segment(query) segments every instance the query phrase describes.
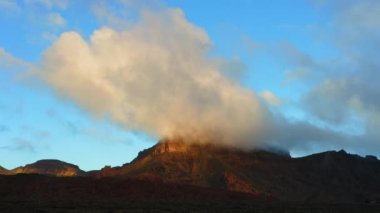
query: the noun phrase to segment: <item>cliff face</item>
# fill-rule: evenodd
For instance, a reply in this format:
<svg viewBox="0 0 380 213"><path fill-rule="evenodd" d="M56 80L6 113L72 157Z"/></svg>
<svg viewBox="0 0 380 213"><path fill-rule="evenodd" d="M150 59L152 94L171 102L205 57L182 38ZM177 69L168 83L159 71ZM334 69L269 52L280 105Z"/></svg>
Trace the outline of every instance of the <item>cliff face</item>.
<svg viewBox="0 0 380 213"><path fill-rule="evenodd" d="M130 163L116 168L107 168L96 173L96 177L124 177L153 180L224 189L231 191L247 192L252 194L273 197L280 200L322 202L359 202L380 200L380 173L380 161L370 156L364 158L356 155L352 155L342 151L332 151L313 155L301 158L292 158L286 154L282 153L259 150L246 151L225 147L220 147L208 144L192 144L175 141L165 141L139 153L138 157Z"/></svg>
<svg viewBox="0 0 380 213"><path fill-rule="evenodd" d="M78 166L61 161L57 160L41 160L34 163L26 165L22 167L19 167L9 171L9 174L38 174L56 176L60 177L67 176L81 176L86 175L84 171L80 170Z"/></svg>
<svg viewBox="0 0 380 213"><path fill-rule="evenodd" d="M117 168L106 168L100 171L96 176L101 177L113 176L122 177L130 177L142 179L152 179L170 182L225 189L232 191L247 192L259 195L260 194L269 195L257 185L253 178L250 166L259 165L260 163L258 159L268 157L274 162L286 161L290 159L288 156L275 154L265 151L256 151L248 152L228 147L222 147L211 144L197 144L185 143L181 141L162 141L154 146L139 153L138 157L130 163Z"/></svg>
<svg viewBox="0 0 380 213"><path fill-rule="evenodd" d="M181 141L170 141L172 142L166 141L162 141L152 147L142 151L140 151L136 159L133 160L132 163L150 156L156 156L167 153L184 153L191 152L191 146L188 145Z"/></svg>
<svg viewBox="0 0 380 213"><path fill-rule="evenodd" d="M9 171L6 169L0 166L0 175L4 175L8 174Z"/></svg>
<svg viewBox="0 0 380 213"><path fill-rule="evenodd" d="M150 148L140 152L136 159L120 167L106 167L98 171L84 172L74 165L54 160L44 160L8 171L4 170L7 174L34 173L52 176L87 176L82 180L107 180L111 179L147 182L159 185L165 184L195 187L194 189L204 188L232 192L243 192L255 197L268 198L283 201L335 203L380 203L380 161L374 156L361 157L356 155L349 154L343 151L331 151L312 155L300 158L292 158L285 152L257 150L246 151L228 147L223 147L211 144L199 144L185 143L181 141L163 141Z"/></svg>

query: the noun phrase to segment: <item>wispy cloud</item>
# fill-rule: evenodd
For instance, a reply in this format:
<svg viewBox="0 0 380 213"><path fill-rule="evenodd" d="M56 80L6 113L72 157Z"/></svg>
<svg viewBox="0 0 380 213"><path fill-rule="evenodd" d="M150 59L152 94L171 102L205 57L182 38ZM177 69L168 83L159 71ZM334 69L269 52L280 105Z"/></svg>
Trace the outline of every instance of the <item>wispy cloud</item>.
<svg viewBox="0 0 380 213"><path fill-rule="evenodd" d="M287 42L282 42L276 47L279 51L280 57L284 58L288 68L285 71L285 77L283 80L283 84L286 85L293 83L296 81L304 81L302 82L314 81L323 78L324 69L312 56L307 53L302 51L292 44Z"/></svg>
<svg viewBox="0 0 380 213"><path fill-rule="evenodd" d="M47 20L49 23L50 24L55 27L64 27L66 24L66 20L59 14L55 12L47 14Z"/></svg>
<svg viewBox="0 0 380 213"><path fill-rule="evenodd" d="M261 92L260 95L265 101L271 105L276 106L282 105L281 104L281 99L274 94L270 91L263 91L265 92Z"/></svg>
<svg viewBox="0 0 380 213"><path fill-rule="evenodd" d="M11 145L1 146L0 145L0 149L12 151L21 151L36 152L36 147L34 143L28 140L21 138L14 138Z"/></svg>
<svg viewBox="0 0 380 213"><path fill-rule="evenodd" d="M2 13L11 14L16 14L20 12L20 8L17 2L18 1L10 0L1 0L0 3L0 10Z"/></svg>
<svg viewBox="0 0 380 213"><path fill-rule="evenodd" d="M31 66L32 65L28 63L16 57L15 57L0 47L0 71L24 71L26 68Z"/></svg>
<svg viewBox="0 0 380 213"><path fill-rule="evenodd" d="M337 2L333 6L334 8L331 15L333 19L330 26L321 29L328 38L329 45L337 51L337 58L332 58L333 64L329 61L322 62L324 67L330 67L326 71L323 79L305 95L302 100L304 109L321 121L336 126L353 126L357 129L364 129L364 132L354 137L356 143L345 143L344 140L337 140L330 142L354 150L369 153L380 153L380 145L377 139L379 135L377 130L380 128L380 93L378 87L378 81L380 78L380 64L378 58L380 46L380 23L377 21L380 17L380 2L368 0L366 1L352 1L342 4ZM321 6L329 7L329 3Z"/></svg>
<svg viewBox="0 0 380 213"><path fill-rule="evenodd" d="M66 9L70 2L69 0L25 0L25 4L28 6L40 6L50 10L51 9L57 8L58 9Z"/></svg>

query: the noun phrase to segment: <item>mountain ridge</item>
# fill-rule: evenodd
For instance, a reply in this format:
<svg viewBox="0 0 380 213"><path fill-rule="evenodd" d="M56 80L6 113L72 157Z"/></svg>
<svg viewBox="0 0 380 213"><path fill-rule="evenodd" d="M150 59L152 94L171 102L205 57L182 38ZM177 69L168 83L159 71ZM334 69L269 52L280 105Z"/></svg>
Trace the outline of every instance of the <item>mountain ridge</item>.
<svg viewBox="0 0 380 213"><path fill-rule="evenodd" d="M0 167L0 174L6 175L27 174L37 174L54 176L61 177L80 176L84 176L86 173L77 166L73 164L67 163L63 161L52 159L43 159L30 164L26 164L25 166L20 166L10 170L3 169L2 171Z"/></svg>
<svg viewBox="0 0 380 213"><path fill-rule="evenodd" d="M75 177L80 176L97 179L112 178L147 181L156 183L175 184L245 193L258 197L266 197L286 201L309 202L380 202L380 186L376 183L380 182L380 161L374 156L361 157L357 155L349 154L343 150L339 151L328 151L294 159L284 152L273 152L266 150L242 150L231 147L219 146L212 144L185 143L181 141L162 141L150 148L140 151L137 157L130 162L118 167L107 166L99 170L84 172L77 166L60 161L51 160L39 161L13 170L9 170L7 174L33 173L56 176L70 176ZM52 168L40 168L51 164ZM67 172L67 168L76 172ZM35 168L29 170L24 168Z"/></svg>
<svg viewBox="0 0 380 213"><path fill-rule="evenodd" d="M342 151L329 151L299 158L293 158L285 154L263 150L241 150L233 148L216 146L212 144L186 144L182 142L163 141L156 145L143 151L131 162L119 167L102 169L94 175L98 177L124 177L156 180L229 190L250 193L265 196L274 197L280 200L309 202L349 202L380 201L380 187L375 183L380 182L380 161L373 157L363 157Z"/></svg>

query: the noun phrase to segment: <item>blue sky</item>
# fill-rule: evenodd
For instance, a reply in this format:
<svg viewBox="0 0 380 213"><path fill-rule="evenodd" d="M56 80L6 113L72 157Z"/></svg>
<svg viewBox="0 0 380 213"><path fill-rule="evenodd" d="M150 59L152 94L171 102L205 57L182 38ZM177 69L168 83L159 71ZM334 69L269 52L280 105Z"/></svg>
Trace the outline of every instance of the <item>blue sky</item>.
<svg viewBox="0 0 380 213"><path fill-rule="evenodd" d="M380 101L376 84L379 63L375 58L379 37L380 4L375 1L349 1L345 4L340 1L295 0L289 1L229 0L215 1L107 1L1 0L0 8L0 165L9 169L41 159L58 159L77 164L84 170L99 169L106 165L117 166L130 161L143 149L150 147L159 139L156 134L137 128L126 128L122 120L107 116L97 116L86 106L69 96L61 95L56 84L42 80L31 71L45 62L46 50L59 41L62 33L72 31L77 32L86 41L90 40L93 32L105 26L118 32L129 29L140 21L140 11L164 11L169 8L178 8L182 10L187 22L202 29L208 36L212 44L207 57L222 58L229 72L233 71L231 81L257 94L264 108L272 114L274 128L267 132L280 138L269 136L265 139L289 149L294 157L331 149L345 149L353 153L380 155L380 148L376 139L378 135L376 129L380 124ZM114 109L105 113L114 113Z"/></svg>

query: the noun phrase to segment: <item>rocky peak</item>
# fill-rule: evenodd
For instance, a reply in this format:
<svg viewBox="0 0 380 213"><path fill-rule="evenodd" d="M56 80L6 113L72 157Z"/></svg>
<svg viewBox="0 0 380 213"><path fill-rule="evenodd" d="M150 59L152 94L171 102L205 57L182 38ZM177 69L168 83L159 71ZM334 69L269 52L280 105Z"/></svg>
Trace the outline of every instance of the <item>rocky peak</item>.
<svg viewBox="0 0 380 213"><path fill-rule="evenodd" d="M23 167L19 167L11 171L12 174L29 174L33 173L36 174L40 174L56 176L80 176L84 175L84 171L80 170L78 166L61 161L57 160L40 160L36 162L31 164L28 164Z"/></svg>
<svg viewBox="0 0 380 213"><path fill-rule="evenodd" d="M187 151L189 146L184 142L180 141L163 141L159 143L154 147L153 152L155 154L159 154L173 152L185 152Z"/></svg>
<svg viewBox="0 0 380 213"><path fill-rule="evenodd" d="M244 155L250 153L254 155L258 155L266 153L270 157L275 156L291 158L288 151L274 147L256 148L258 149L246 150L242 149L232 146L223 145L215 143L203 143L187 141L183 139L179 138L174 139L164 139L160 140L157 144L152 147L139 152L138 156L131 163L138 161L149 156L153 157L162 155L167 154L176 154L180 153L192 155L198 153L203 153L209 155L221 154Z"/></svg>
<svg viewBox="0 0 380 213"><path fill-rule="evenodd" d="M6 169L0 166L0 175L8 174L9 171Z"/></svg>
<svg viewBox="0 0 380 213"><path fill-rule="evenodd" d="M182 140L160 140L157 144L152 147L139 152L137 158L131 162L142 159L148 156L155 156L167 153L184 153L188 151L189 151L190 147L189 143L187 143Z"/></svg>

